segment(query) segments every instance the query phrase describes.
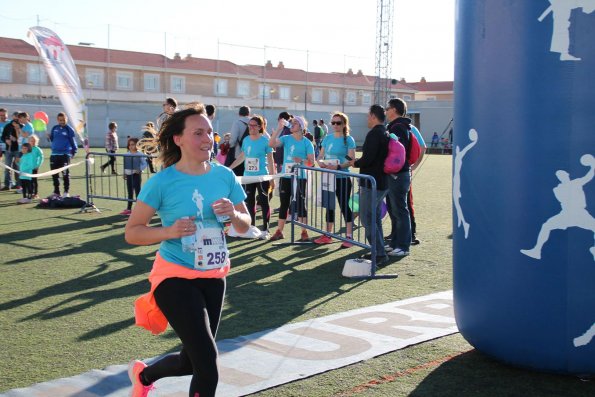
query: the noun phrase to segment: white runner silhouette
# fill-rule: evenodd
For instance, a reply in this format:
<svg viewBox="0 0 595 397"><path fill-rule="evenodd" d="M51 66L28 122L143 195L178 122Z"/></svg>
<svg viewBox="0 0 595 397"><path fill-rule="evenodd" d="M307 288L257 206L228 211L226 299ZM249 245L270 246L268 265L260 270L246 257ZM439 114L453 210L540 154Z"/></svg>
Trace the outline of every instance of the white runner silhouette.
<svg viewBox="0 0 595 397"><path fill-rule="evenodd" d="M553 29L550 50L551 52L560 53L560 61L580 61L581 59L570 54L570 21L572 10L579 8L585 13L589 14L595 11L595 0L549 0L550 6L538 17L538 21L542 22L546 16L552 13L553 19Z"/></svg>
<svg viewBox="0 0 595 397"><path fill-rule="evenodd" d="M543 224L539 233L535 247L531 249L521 249L520 252L535 259L541 259L541 252L543 245L548 241L551 230L565 230L570 227L577 227L594 232L595 239L595 220L587 210L587 206L585 194L582 187L594 178L595 172L595 158L590 154L585 154L579 159L582 165L590 167L590 170L582 177L571 180L567 171L561 170L556 171L556 175L561 182L553 190L556 199L560 202L562 209L560 213L551 217ZM595 243L590 250L595 260Z"/></svg>
<svg viewBox="0 0 595 397"><path fill-rule="evenodd" d="M575 347L578 347L586 345L592 341L592 340L595 336L595 323L583 334L573 339L573 343Z"/></svg>
<svg viewBox="0 0 595 397"><path fill-rule="evenodd" d="M463 158L470 149L477 143L478 137L477 131L474 129L469 129L469 139L472 141L462 151L457 145L455 149L454 165L453 188L453 200L455 207L458 220L457 227L463 226L465 235L465 239L467 239L470 226L465 220L460 203L460 199L462 198L461 189L461 178L460 174L463 163Z"/></svg>

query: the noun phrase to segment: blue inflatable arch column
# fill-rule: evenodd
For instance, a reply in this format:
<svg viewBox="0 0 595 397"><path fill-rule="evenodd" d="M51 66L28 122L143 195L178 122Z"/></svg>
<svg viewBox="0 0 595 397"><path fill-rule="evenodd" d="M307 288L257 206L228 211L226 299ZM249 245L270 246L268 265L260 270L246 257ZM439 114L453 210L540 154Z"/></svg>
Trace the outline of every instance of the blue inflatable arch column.
<svg viewBox="0 0 595 397"><path fill-rule="evenodd" d="M455 88L455 127L453 161L454 298L457 323L463 336L480 351L511 364L546 371L582 375L595 375L595 148L595 0L589 0L457 0L457 14Z"/></svg>

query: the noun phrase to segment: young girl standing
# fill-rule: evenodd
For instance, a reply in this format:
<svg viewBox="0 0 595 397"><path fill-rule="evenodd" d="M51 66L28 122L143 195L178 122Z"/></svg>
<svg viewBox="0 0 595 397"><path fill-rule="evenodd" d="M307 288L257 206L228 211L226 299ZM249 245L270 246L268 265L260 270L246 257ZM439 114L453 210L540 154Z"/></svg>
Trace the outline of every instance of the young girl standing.
<svg viewBox="0 0 595 397"><path fill-rule="evenodd" d="M31 145L28 143L23 143L21 149L22 157L18 160L19 164L20 176L23 197L16 202L19 204L24 204L31 203L32 195L32 184L30 176L23 175L23 173L32 174L36 163L36 159L31 150Z"/></svg>
<svg viewBox="0 0 595 397"><path fill-rule="evenodd" d="M126 216L131 214L133 197L138 197L141 187L142 172L147 166L147 159L145 155L137 150L137 144L139 140L138 138L129 138L127 142L128 152L123 158L124 164L124 178L126 181L128 197L127 209L123 210L120 214Z"/></svg>
<svg viewBox="0 0 595 397"><path fill-rule="evenodd" d="M32 174L37 174L40 166L41 166L44 160L44 155L42 150L38 146L39 141L39 137L33 134L29 137L28 142L31 146L31 152L35 158L35 167L33 170ZM32 199L39 199L38 190L38 179L34 177L31 181L32 187Z"/></svg>

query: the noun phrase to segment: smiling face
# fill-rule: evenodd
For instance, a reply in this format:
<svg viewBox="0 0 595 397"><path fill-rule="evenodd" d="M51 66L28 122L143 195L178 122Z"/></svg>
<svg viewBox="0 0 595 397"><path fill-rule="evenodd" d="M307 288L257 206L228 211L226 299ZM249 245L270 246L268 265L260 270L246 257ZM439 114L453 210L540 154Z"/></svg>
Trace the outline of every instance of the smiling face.
<svg viewBox="0 0 595 397"><path fill-rule="evenodd" d="M185 158L200 161L209 161L213 145L213 130L209 119L204 115L193 115L186 118L184 130L182 134L174 136L174 143L180 148L183 160Z"/></svg>

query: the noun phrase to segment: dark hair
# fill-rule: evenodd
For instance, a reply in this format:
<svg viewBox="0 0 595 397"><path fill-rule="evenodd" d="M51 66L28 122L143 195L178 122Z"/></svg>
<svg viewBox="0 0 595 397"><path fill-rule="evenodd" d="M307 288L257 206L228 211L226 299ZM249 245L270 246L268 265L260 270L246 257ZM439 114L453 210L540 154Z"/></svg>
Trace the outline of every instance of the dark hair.
<svg viewBox="0 0 595 397"><path fill-rule="evenodd" d="M284 111L284 112L279 113L278 119L282 118L286 120L288 120L292 117L288 112Z"/></svg>
<svg viewBox="0 0 595 397"><path fill-rule="evenodd" d="M29 153L30 152L32 151L32 148L30 144L28 143L24 143L20 146L23 147L27 147Z"/></svg>
<svg viewBox="0 0 595 397"><path fill-rule="evenodd" d="M117 128L117 126L116 122L110 122L108 125L109 130L113 130L116 126Z"/></svg>
<svg viewBox="0 0 595 397"><path fill-rule="evenodd" d="M250 112L250 108L247 106L241 106L239 110L239 115L242 116L249 116Z"/></svg>
<svg viewBox="0 0 595 397"><path fill-rule="evenodd" d="M313 121L313 125L318 125L318 122L315 118Z"/></svg>
<svg viewBox="0 0 595 397"><path fill-rule="evenodd" d="M193 106L177 112L171 115L162 125L157 137L157 141L160 151L158 159L158 162L162 163L164 167L167 167L178 162L181 157L181 151L179 146L174 143L174 136L183 134L183 131L185 127L186 120L189 116L205 114L204 104L196 103Z"/></svg>
<svg viewBox="0 0 595 397"><path fill-rule="evenodd" d="M66 117L65 113L63 112L61 112L57 114L57 118L60 117Z"/></svg>
<svg viewBox="0 0 595 397"><path fill-rule="evenodd" d="M390 107L394 108L398 115L403 116L408 113L407 112L407 107L406 102L399 98L392 98L394 99L390 99L388 103L389 107Z"/></svg>
<svg viewBox="0 0 595 397"><path fill-rule="evenodd" d="M4 108L0 108L0 112L8 112L8 110Z"/></svg>
<svg viewBox="0 0 595 397"><path fill-rule="evenodd" d="M324 124L324 120L322 119L320 119L319 122Z"/></svg>
<svg viewBox="0 0 595 397"><path fill-rule="evenodd" d="M29 114L26 112L19 112L18 115L18 117L23 117L28 119L29 118Z"/></svg>
<svg viewBox="0 0 595 397"><path fill-rule="evenodd" d="M375 104L370 107L369 113L377 118L380 122L384 122L386 117L385 112L385 110L381 105Z"/></svg>
<svg viewBox="0 0 595 397"><path fill-rule="evenodd" d="M139 139L135 137L129 137L127 141L127 148L129 148L131 142L134 142L136 147L137 143L138 145Z"/></svg>
<svg viewBox="0 0 595 397"><path fill-rule="evenodd" d="M264 133L264 118L258 115L254 115L250 120L251 121L256 121L258 124L260 128L259 129L259 133L262 134Z"/></svg>
<svg viewBox="0 0 595 397"><path fill-rule="evenodd" d="M166 97L166 102L171 106L175 108L177 108L178 105L176 99L172 98L173 97L168 97L167 99Z"/></svg>
<svg viewBox="0 0 595 397"><path fill-rule="evenodd" d="M216 109L214 105L208 104L210 105L206 105L205 108L207 116L212 116L215 112Z"/></svg>

